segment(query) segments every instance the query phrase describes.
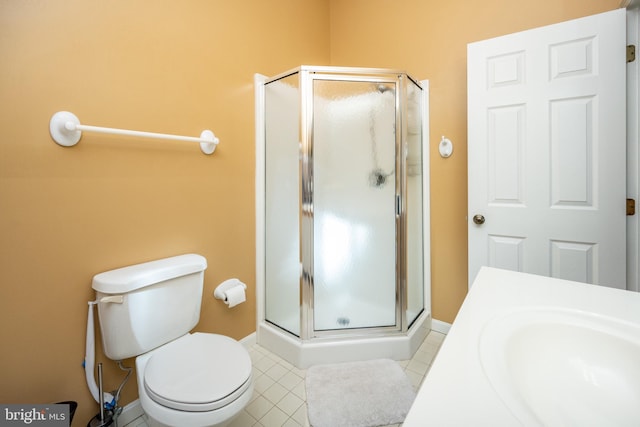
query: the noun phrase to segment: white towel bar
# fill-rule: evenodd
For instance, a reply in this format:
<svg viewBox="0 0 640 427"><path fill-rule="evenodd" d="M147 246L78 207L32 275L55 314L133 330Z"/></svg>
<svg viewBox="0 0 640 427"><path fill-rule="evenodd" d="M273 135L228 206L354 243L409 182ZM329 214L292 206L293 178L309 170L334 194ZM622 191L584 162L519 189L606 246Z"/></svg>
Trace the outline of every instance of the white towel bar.
<svg viewBox="0 0 640 427"><path fill-rule="evenodd" d="M68 147L77 144L81 137L83 131L90 132L142 137L169 140L175 140L193 142L198 142L203 153L208 154L212 154L215 150L219 140L210 130L203 130L199 138L194 137L157 133L94 126L82 125L77 116L70 112L64 111L60 111L53 115L50 122L50 133L54 141L59 145Z"/></svg>

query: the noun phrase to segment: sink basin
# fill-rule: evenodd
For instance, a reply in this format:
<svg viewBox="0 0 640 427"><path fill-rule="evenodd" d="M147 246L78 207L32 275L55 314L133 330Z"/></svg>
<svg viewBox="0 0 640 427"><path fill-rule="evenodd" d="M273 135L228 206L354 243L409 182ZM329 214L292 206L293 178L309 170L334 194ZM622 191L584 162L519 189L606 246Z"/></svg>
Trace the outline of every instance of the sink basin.
<svg viewBox="0 0 640 427"><path fill-rule="evenodd" d="M491 385L514 416L525 425L558 426L640 426L640 328L637 324L576 310L540 307L513 310L488 321L483 328L478 342L481 367Z"/></svg>

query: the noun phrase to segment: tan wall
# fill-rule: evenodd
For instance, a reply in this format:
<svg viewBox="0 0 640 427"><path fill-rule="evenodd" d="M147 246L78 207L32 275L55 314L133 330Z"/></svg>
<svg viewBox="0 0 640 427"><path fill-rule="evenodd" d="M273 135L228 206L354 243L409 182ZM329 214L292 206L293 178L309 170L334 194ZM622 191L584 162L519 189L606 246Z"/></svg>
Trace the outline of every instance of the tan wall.
<svg viewBox="0 0 640 427"><path fill-rule="evenodd" d="M430 79L430 117L432 272L432 300L433 318L452 323L467 292L467 237L466 74L466 47L468 43L615 9L621 0L548 0L530 1L508 0L469 0L447 1L403 0L331 0L331 65L399 68L405 70L416 79ZM437 148L442 135L446 135L454 144L453 156L447 159L440 158Z"/></svg>
<svg viewBox="0 0 640 427"><path fill-rule="evenodd" d="M18 1L0 0L0 403L32 403L74 400L80 402L74 425L83 427L98 410L87 389L82 368L88 301L94 298L90 282L95 273L133 263L189 252L201 253L208 259L202 315L198 330L223 333L239 339L255 331L254 122L253 73L272 75L303 63L324 64L329 62L328 1L273 0L194 1L115 0ZM197 144L134 139L85 133L78 146L66 149L55 144L47 133L50 117L58 110L71 110L86 124L197 136L209 127L222 141L213 156L202 155ZM248 302L229 311L211 296L216 284L230 277L239 277L249 285ZM124 375L98 350L97 361L104 361L106 389L114 389ZM124 405L137 396L135 380L125 387Z"/></svg>
<svg viewBox="0 0 640 427"><path fill-rule="evenodd" d="M417 78L431 80L433 311L437 319L452 321L466 292L466 43L519 30L613 9L620 0L542 0L535 2L496 0L478 1L370 0L258 0L162 2L113 0L20 1L0 0L0 359L0 403L76 400L80 403L74 426L84 425L99 410L89 394L80 365L83 359L87 302L94 298L90 286L93 274L132 263L193 251L208 258L202 319L198 330L224 333L239 339L255 329L253 73L272 75L302 64L404 68ZM195 135L210 127L222 140L214 156L204 156L195 145L85 134L77 147L63 149L52 142L47 129L52 113L64 109L74 112L86 124ZM235 275L249 284L249 302L230 311L209 296L218 282ZM114 389L122 376L113 363L104 358L99 347L97 359L105 363L106 389ZM437 156L436 145L443 133L455 143L454 156L446 161ZM136 397L134 380L125 388L124 405Z"/></svg>

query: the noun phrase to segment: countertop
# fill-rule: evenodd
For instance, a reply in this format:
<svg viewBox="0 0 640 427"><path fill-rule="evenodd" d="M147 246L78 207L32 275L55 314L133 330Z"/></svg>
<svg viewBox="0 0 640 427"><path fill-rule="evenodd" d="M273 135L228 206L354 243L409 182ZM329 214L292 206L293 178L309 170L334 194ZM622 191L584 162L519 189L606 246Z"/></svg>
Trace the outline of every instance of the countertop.
<svg viewBox="0 0 640 427"><path fill-rule="evenodd" d="M533 308L542 309L568 309L616 318L621 321L640 325L640 297L639 293L487 267L483 267L474 282L437 356L418 393L415 401L402 427L447 426L488 426L495 427L527 425L517 410L510 410L490 383L480 360L479 343L482 330L489 322L516 310Z"/></svg>

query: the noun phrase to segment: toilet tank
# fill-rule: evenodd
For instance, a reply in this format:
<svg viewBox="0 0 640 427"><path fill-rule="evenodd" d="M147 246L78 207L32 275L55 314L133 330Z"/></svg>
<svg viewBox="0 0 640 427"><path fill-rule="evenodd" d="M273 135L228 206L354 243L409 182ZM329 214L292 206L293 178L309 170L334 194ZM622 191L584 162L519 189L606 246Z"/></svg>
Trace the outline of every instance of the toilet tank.
<svg viewBox="0 0 640 427"><path fill-rule="evenodd" d="M187 254L124 267L94 275L92 286L96 293L100 328L105 356L113 360L119 360L140 355L188 333L199 321L202 297L204 272L207 266L205 257L194 254Z"/></svg>

